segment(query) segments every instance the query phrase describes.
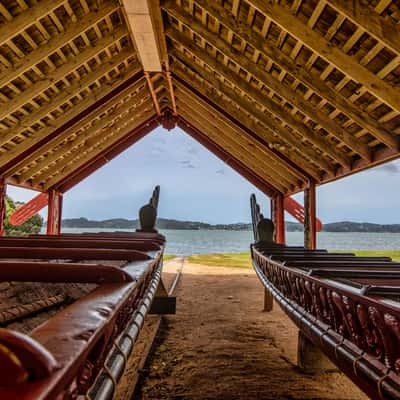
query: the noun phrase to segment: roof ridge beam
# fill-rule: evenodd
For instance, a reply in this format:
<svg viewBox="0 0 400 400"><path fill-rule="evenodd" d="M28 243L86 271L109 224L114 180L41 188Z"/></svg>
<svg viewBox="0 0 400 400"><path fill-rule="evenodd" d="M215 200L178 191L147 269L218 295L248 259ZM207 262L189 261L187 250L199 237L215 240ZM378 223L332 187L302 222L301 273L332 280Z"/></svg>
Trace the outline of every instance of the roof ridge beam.
<svg viewBox="0 0 400 400"><path fill-rule="evenodd" d="M400 112L400 95L398 91L357 62L353 57L349 56L340 50L318 33L299 20L288 11L281 5L268 3L262 0L245 0L267 18L271 20L281 28L332 65L337 69L358 83L366 87L369 92L396 111Z"/></svg>
<svg viewBox="0 0 400 400"><path fill-rule="evenodd" d="M308 88L315 92L317 96L327 100L334 107L361 127L365 129L378 139L390 147L397 149L397 141L389 129L385 128L385 124L379 122L367 114L365 110L360 110L357 106L346 98L341 94L333 89L317 76L311 73L306 68L300 68L293 60L277 47L273 46L268 46L263 37L250 29L246 29L225 9L217 4L211 3L206 0L194 0L194 2L208 14L232 32L239 38L247 43L264 56L268 58ZM175 7L175 3L169 0L162 6L165 8Z"/></svg>
<svg viewBox="0 0 400 400"><path fill-rule="evenodd" d="M289 88L278 81L270 74L262 70L253 62L233 48L226 46L226 44L219 36L212 32L205 29L203 25L198 22L191 16L186 13L180 13L173 9L168 8L167 12L173 16L208 43L234 62L238 66L252 75L270 90L276 94L301 112L315 122L330 134L334 136L363 158L369 161L371 160L371 151L369 147L353 136L341 126L329 118L327 114L317 109L308 102L301 96L296 93L293 89Z"/></svg>
<svg viewBox="0 0 400 400"><path fill-rule="evenodd" d="M339 163L345 166L349 167L351 163L351 158L340 151L316 132L301 122L296 119L284 110L282 106L278 104L271 99L258 93L253 86L239 77L233 70L218 62L207 54L204 50L193 44L193 42L187 39L186 36L174 29L169 28L166 33L170 38L183 47L198 59L209 66L215 72L216 72L225 79L233 84L264 107L270 112L290 126L302 135L308 140Z"/></svg>

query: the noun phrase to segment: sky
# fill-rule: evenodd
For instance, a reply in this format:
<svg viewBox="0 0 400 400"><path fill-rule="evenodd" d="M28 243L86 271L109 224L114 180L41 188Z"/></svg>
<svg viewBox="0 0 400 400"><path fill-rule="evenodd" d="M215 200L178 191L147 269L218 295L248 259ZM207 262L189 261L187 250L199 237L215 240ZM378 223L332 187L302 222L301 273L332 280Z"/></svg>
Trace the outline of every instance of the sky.
<svg viewBox="0 0 400 400"><path fill-rule="evenodd" d="M159 217L214 223L250 222L249 195L255 192L265 215L269 215L269 199L228 166L178 128L171 131L158 128L68 192L64 194L63 218L85 217L91 219L125 218L136 219L139 208L147 202L155 185L159 184L161 188L159 211ZM388 223L400 223L400 160L398 160L319 187L317 208L318 216L324 223L349 220L363 222ZM34 197L37 193L27 190L9 186L7 192L14 200L26 201ZM303 204L303 194L296 194L295 199ZM46 218L46 209L40 213Z"/></svg>

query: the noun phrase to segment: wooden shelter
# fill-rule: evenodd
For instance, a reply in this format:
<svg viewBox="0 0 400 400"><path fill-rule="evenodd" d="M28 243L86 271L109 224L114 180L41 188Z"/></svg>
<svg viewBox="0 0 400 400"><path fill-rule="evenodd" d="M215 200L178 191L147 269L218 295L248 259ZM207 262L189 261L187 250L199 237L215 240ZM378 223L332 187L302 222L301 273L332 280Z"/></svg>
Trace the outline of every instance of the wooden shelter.
<svg viewBox="0 0 400 400"><path fill-rule="evenodd" d="M273 199L279 239L283 240L283 197L307 189L306 221L310 229L309 247L315 245L315 186L399 157L400 109L400 3L395 0L270 0L121 0L3 0L0 4L0 151L1 191L4 198L5 184L12 184L48 193L50 233L58 233L62 204L62 194L160 124L169 129L178 125Z"/></svg>

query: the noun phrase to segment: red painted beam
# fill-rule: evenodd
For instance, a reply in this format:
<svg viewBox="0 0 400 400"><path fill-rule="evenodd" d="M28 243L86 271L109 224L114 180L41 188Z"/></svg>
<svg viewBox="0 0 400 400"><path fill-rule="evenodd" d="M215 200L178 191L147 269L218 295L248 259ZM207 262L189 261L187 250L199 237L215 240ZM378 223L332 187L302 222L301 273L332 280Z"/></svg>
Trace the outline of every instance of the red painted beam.
<svg viewBox="0 0 400 400"><path fill-rule="evenodd" d="M0 172L5 172L16 165L22 161L32 153L51 141L53 139L66 130L70 128L84 118L101 106L111 100L125 89L134 84L141 78L143 77L143 71L140 71L124 81L116 88L105 96L96 101L89 107L60 127L56 129L49 135L39 141L34 145L29 148L24 152L16 157L1 168Z"/></svg>
<svg viewBox="0 0 400 400"><path fill-rule="evenodd" d="M304 207L291 197L286 197L284 200L284 206L285 210L293 216L298 221L302 224L304 224ZM323 226L322 222L317 217L316 219L316 231L319 232L322 230L322 226Z"/></svg>
<svg viewBox="0 0 400 400"><path fill-rule="evenodd" d="M48 195L45 193L41 193L35 197L28 202L17 208L14 213L10 215L9 220L10 223L15 226L21 225L32 217L42 209L48 205Z"/></svg>
<svg viewBox="0 0 400 400"><path fill-rule="evenodd" d="M308 187L304 190L304 208L305 212L304 235L304 242L305 248L313 250L317 248L316 211L316 186L314 181L310 180Z"/></svg>
<svg viewBox="0 0 400 400"><path fill-rule="evenodd" d="M275 221L276 237L275 239L276 243L281 244L285 244L285 223L284 210L285 212L284 205L284 197L282 194L278 194L273 200L274 201Z"/></svg>
<svg viewBox="0 0 400 400"><path fill-rule="evenodd" d="M236 159L196 128L193 126L181 116L178 116L178 126L197 141L241 175L269 197L273 197L278 193L277 189L253 172L240 161Z"/></svg>
<svg viewBox="0 0 400 400"><path fill-rule="evenodd" d="M63 193L69 190L114 158L155 129L159 124L159 117L154 116L130 132L116 143L91 159L77 171L75 171L70 174L60 182L55 185L54 188Z"/></svg>

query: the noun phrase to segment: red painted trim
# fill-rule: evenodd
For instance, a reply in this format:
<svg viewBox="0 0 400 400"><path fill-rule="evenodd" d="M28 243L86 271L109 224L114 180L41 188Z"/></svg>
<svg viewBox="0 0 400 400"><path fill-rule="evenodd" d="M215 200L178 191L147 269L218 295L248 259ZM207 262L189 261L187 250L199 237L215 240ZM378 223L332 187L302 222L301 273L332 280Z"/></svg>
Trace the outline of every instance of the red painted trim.
<svg viewBox="0 0 400 400"><path fill-rule="evenodd" d="M47 193L41 193L36 196L28 202L17 208L9 217L9 221L12 225L17 226L21 225L27 221L35 215L35 214L48 205L48 197Z"/></svg>
<svg viewBox="0 0 400 400"><path fill-rule="evenodd" d="M0 170L1 172L5 172L19 163L25 158L29 156L30 154L46 144L63 132L71 127L87 116L101 106L111 100L120 93L128 87L134 84L143 77L143 70L130 77L123 82L116 88L105 96L95 102L79 114L60 127L55 130L37 143L29 148L21 154L16 157L3 166Z"/></svg>
<svg viewBox="0 0 400 400"><path fill-rule="evenodd" d="M60 182L54 185L54 189L64 193L79 183L114 158L155 129L159 124L159 119L157 116L153 116L138 127L131 131L124 137L119 140L119 141L95 156L77 171L71 173Z"/></svg>
<svg viewBox="0 0 400 400"><path fill-rule="evenodd" d="M264 180L253 172L240 161L233 157L199 130L193 126L181 116L178 116L178 126L197 141L232 168L269 197L273 197L279 192L272 185Z"/></svg>

